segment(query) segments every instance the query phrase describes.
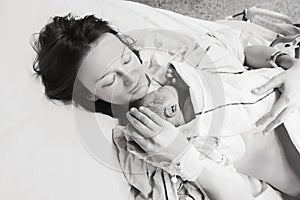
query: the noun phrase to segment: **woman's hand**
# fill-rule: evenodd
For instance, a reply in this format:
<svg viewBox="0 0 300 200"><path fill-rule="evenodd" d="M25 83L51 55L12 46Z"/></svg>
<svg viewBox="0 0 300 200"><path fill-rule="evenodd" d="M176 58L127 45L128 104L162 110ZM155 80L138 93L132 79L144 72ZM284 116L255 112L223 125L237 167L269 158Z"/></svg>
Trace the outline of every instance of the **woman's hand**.
<svg viewBox="0 0 300 200"><path fill-rule="evenodd" d="M181 132L186 130L176 128L170 123L164 120L147 108L141 108L138 110L134 108L127 113L127 117L131 125L130 135L149 155L155 162L171 162L180 155L184 154L190 150L193 151L189 143ZM186 166L180 170L183 174L178 173L182 178L186 178L185 175L196 175L192 181L196 181L207 193L211 199L229 200L234 199L245 199L249 200L253 199L251 192L246 184L239 174L225 167L206 159L205 161L197 160L196 152L194 149L194 154L186 154L187 158L188 164L183 162L180 166ZM238 191L231 185L237 185ZM191 155L196 156L191 158Z"/></svg>
<svg viewBox="0 0 300 200"><path fill-rule="evenodd" d="M150 110L141 106L139 109L133 108L126 114L127 118L132 126L129 132L131 133L130 137L134 139L149 155L154 161L159 162L165 161L166 162L170 162L174 159L190 145L184 135L180 133L180 129L177 128L167 121L161 118L156 114Z"/></svg>
<svg viewBox="0 0 300 200"><path fill-rule="evenodd" d="M279 99L270 112L265 115L259 120L257 121L256 125L259 127L263 127L264 129L263 133L266 134L277 127L287 119L289 115L293 113L295 109L299 109L300 105L300 93L299 89L300 81L300 61L296 60L292 67L273 78L265 84L253 90L254 93L258 94L262 94L266 93L271 90L277 88L281 91L281 95Z"/></svg>

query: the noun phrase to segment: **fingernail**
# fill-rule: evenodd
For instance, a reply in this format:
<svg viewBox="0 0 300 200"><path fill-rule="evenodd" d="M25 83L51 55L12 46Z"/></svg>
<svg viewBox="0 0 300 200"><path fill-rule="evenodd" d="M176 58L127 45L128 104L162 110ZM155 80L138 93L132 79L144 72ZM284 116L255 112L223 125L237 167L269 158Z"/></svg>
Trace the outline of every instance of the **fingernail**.
<svg viewBox="0 0 300 200"><path fill-rule="evenodd" d="M137 109L133 107L132 107L130 110L130 112L133 112Z"/></svg>
<svg viewBox="0 0 300 200"><path fill-rule="evenodd" d="M140 109L138 110L143 111L144 109L144 107L142 106L138 108Z"/></svg>

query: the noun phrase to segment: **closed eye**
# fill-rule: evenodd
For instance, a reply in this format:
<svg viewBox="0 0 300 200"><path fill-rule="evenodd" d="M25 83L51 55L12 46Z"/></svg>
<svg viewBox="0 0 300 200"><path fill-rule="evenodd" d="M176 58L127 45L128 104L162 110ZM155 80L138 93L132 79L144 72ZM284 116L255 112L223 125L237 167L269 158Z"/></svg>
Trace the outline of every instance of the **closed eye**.
<svg viewBox="0 0 300 200"><path fill-rule="evenodd" d="M132 58L130 53L128 53L124 55L122 59L123 65L124 65L128 64L131 60Z"/></svg>
<svg viewBox="0 0 300 200"><path fill-rule="evenodd" d="M106 87L110 86L115 82L116 78L116 74L113 74L113 75L106 78L105 79L104 83L102 87Z"/></svg>

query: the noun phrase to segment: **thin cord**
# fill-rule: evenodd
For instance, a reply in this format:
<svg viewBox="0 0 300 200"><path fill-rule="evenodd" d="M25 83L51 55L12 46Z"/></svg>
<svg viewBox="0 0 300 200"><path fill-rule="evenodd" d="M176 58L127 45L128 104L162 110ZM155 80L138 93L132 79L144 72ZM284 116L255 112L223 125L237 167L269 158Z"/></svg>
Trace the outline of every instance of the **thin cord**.
<svg viewBox="0 0 300 200"><path fill-rule="evenodd" d="M195 113L195 115L200 115L205 114L209 112L211 112L224 107L230 106L245 105L252 105L257 103L262 100L266 98L273 93L276 89L272 90L272 91L268 93L264 96L253 102L237 102L229 103L222 105L216 107L205 111L200 111L202 112Z"/></svg>
<svg viewBox="0 0 300 200"><path fill-rule="evenodd" d="M159 84L161 87L164 86L164 85L152 77L152 80Z"/></svg>
<svg viewBox="0 0 300 200"><path fill-rule="evenodd" d="M209 73L214 74L242 74L246 71L231 72L222 71L210 72L208 70Z"/></svg>

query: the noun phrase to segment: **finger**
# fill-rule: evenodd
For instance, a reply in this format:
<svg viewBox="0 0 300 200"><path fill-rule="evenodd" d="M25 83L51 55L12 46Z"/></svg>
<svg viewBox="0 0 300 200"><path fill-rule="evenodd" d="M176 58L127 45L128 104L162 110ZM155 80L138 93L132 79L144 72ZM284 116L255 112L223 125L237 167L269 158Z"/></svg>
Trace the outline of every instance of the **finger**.
<svg viewBox="0 0 300 200"><path fill-rule="evenodd" d="M137 119L128 112L127 111L126 116L130 124L136 129L138 134L143 137L146 138L147 138L152 135L152 131ZM136 138L140 139L141 138L136 136Z"/></svg>
<svg viewBox="0 0 300 200"><path fill-rule="evenodd" d="M129 136L142 148L148 153L153 152L157 149L153 143L151 139L150 141L149 138L146 138L142 136L141 135L130 123L128 126L128 131L124 133L126 133Z"/></svg>
<svg viewBox="0 0 300 200"><path fill-rule="evenodd" d="M141 133L137 132L139 131L137 130L131 125L129 126L128 127L128 131L126 132L125 133L133 139L138 145L142 147L143 146L147 146L146 144L150 142L150 141L145 138L142 135L141 137Z"/></svg>
<svg viewBox="0 0 300 200"><path fill-rule="evenodd" d="M163 127L165 123L165 120L163 119L155 113L153 112L149 109L142 106L138 109L142 112L147 116L154 122L158 125L158 126Z"/></svg>
<svg viewBox="0 0 300 200"><path fill-rule="evenodd" d="M148 153L150 153L154 151L155 149L154 145L151 142L151 141L146 138L145 138L141 136L137 136L139 137L135 136L139 134L136 133L136 135L130 137L138 144L138 145ZM134 133L133 131L132 133Z"/></svg>
<svg viewBox="0 0 300 200"><path fill-rule="evenodd" d="M175 84L176 83L176 79L174 77L171 82L173 83L171 84Z"/></svg>
<svg viewBox="0 0 300 200"><path fill-rule="evenodd" d="M173 70L170 68L169 68L166 70L168 71L166 72L171 74Z"/></svg>
<svg viewBox="0 0 300 200"><path fill-rule="evenodd" d="M169 62L167 63L168 69L168 71L169 69L172 74L173 70L175 70L175 68L171 62Z"/></svg>
<svg viewBox="0 0 300 200"><path fill-rule="evenodd" d="M257 127L264 127L276 118L287 106L288 101L287 101L284 93L283 93L277 102L273 107L270 112L265 115L258 120L256 124Z"/></svg>
<svg viewBox="0 0 300 200"><path fill-rule="evenodd" d="M167 75L166 73L167 78L172 78L173 77L172 74L167 73Z"/></svg>
<svg viewBox="0 0 300 200"><path fill-rule="evenodd" d="M280 125L293 113L293 109L287 108L285 109L278 115L276 119L274 119L270 124L269 123L265 129L264 128L263 134L266 135L272 131L274 129Z"/></svg>
<svg viewBox="0 0 300 200"><path fill-rule="evenodd" d="M130 123L128 123L127 127L127 131L124 132L124 134L125 134L131 138L135 139L136 141L136 139L140 140L145 139L139 131Z"/></svg>
<svg viewBox="0 0 300 200"><path fill-rule="evenodd" d="M135 108L131 108L130 110L130 114L131 114L138 120L147 127L151 130L153 131L157 131L160 127L154 122L146 115L142 112L141 112Z"/></svg>
<svg viewBox="0 0 300 200"><path fill-rule="evenodd" d="M253 93L258 94L262 94L274 89L275 88L279 88L282 84L283 83L281 79L278 74L278 76L274 77L266 83L261 86L256 88L252 90Z"/></svg>
<svg viewBox="0 0 300 200"><path fill-rule="evenodd" d="M144 138L142 139L136 139L135 141L141 148L147 152L148 153L144 156L150 156L148 155L155 151L155 146L152 144L150 140Z"/></svg>

